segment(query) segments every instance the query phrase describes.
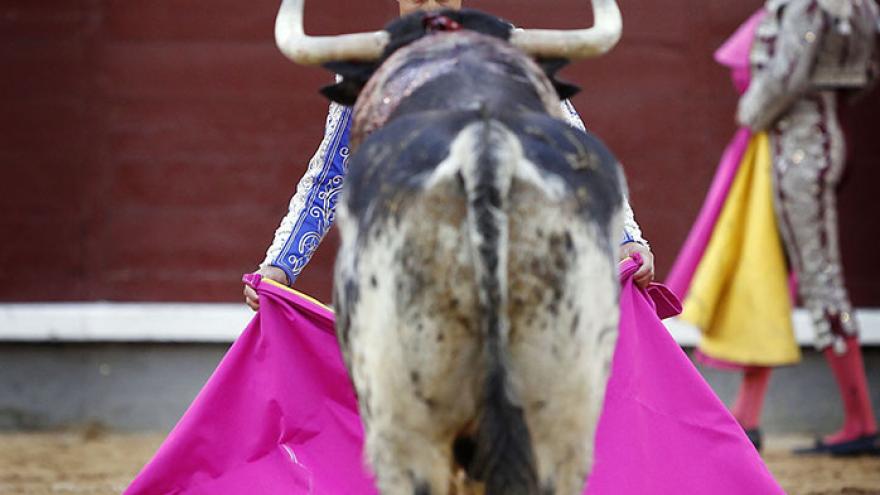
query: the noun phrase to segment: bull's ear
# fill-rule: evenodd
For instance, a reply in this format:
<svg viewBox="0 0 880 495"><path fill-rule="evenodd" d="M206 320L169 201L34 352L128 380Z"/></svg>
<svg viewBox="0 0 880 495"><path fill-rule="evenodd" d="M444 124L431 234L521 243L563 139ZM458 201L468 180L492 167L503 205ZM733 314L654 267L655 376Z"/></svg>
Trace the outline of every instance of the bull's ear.
<svg viewBox="0 0 880 495"><path fill-rule="evenodd" d="M581 91L580 87L570 83L563 81L552 79L552 82L560 99L563 100L571 99Z"/></svg>
<svg viewBox="0 0 880 495"><path fill-rule="evenodd" d="M542 58L537 60L538 63L552 83L559 97L563 100L571 98L580 92L580 87L558 79L556 74L571 62L567 59L563 58Z"/></svg>
<svg viewBox="0 0 880 495"><path fill-rule="evenodd" d="M344 106L353 106L355 103L363 87L363 84L358 84L352 81L343 79L341 82L323 87L319 90L321 94L330 100Z"/></svg>
<svg viewBox="0 0 880 495"><path fill-rule="evenodd" d="M324 64L324 67L340 76L341 80L335 84L323 87L320 91L322 95L335 102L343 105L350 106L354 104L364 86L375 71L377 66L374 62L354 62L338 61Z"/></svg>

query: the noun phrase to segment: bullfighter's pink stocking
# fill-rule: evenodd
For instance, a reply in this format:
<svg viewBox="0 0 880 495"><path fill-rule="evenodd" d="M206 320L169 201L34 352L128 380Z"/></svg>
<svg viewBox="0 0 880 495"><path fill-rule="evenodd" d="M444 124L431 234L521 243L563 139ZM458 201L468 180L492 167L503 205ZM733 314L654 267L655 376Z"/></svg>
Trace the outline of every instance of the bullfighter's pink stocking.
<svg viewBox="0 0 880 495"><path fill-rule="evenodd" d="M844 409L844 423L841 430L824 438L824 442L831 444L853 440L865 435L869 435L877 432L877 428L868 388L861 350L858 339L854 337L846 338L846 353L838 355L833 348L825 349L824 354L838 385Z"/></svg>
<svg viewBox="0 0 880 495"><path fill-rule="evenodd" d="M744 429L748 430L758 428L760 424L760 420L761 412L771 373L771 368L767 367L748 367L744 372L742 382L732 410L733 415Z"/></svg>

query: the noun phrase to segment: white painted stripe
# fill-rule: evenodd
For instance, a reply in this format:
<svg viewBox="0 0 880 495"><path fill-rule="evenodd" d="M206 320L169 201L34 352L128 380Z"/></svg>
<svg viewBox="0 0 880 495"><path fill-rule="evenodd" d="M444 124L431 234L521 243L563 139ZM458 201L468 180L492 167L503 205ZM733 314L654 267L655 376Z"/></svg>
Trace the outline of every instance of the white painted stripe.
<svg viewBox="0 0 880 495"><path fill-rule="evenodd" d="M244 304L91 303L26 303L22 304L0 304L0 341L25 342L163 342L230 343L239 335L254 315ZM855 311L862 330L861 340L866 345L880 346L880 308L866 308ZM697 343L699 335L695 327L676 319L665 321L672 335L682 346L692 346ZM804 346L812 346L812 331L808 314L802 310L795 310L794 320L798 343Z"/></svg>
<svg viewBox="0 0 880 495"><path fill-rule="evenodd" d="M35 303L31 304L0 304L0 341L31 341L92 342L96 341L123 342L212 342L225 343L232 342L246 326L253 316L253 312L243 304L181 304L137 303L60 303L54 304Z"/></svg>
<svg viewBox="0 0 880 495"><path fill-rule="evenodd" d="M865 308L856 310L855 316L860 326L860 339L863 344L875 346L880 345L880 308ZM673 317L665 322L667 327L678 343L683 346L695 346L699 339L699 330L692 325ZM811 320L806 310L798 309L793 312L793 320L797 342L802 346L813 346L813 332Z"/></svg>

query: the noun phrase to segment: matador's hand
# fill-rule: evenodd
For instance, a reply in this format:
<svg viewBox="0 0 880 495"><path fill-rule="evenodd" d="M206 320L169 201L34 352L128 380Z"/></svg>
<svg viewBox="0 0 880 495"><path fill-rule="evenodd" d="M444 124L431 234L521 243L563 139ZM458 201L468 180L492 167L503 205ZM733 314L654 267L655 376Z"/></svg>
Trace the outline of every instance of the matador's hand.
<svg viewBox="0 0 880 495"><path fill-rule="evenodd" d="M261 275L264 278L270 279L281 284L288 286L290 285L286 273L279 268L272 266L266 266L254 273ZM245 285L244 290L245 301L248 306L256 312L259 308L259 298L257 292L249 286Z"/></svg>
<svg viewBox="0 0 880 495"><path fill-rule="evenodd" d="M620 261L633 256L637 254L641 257L642 263L640 267L633 276L634 281L641 287L644 288L654 280L654 257L649 247L636 242L629 242L620 246Z"/></svg>

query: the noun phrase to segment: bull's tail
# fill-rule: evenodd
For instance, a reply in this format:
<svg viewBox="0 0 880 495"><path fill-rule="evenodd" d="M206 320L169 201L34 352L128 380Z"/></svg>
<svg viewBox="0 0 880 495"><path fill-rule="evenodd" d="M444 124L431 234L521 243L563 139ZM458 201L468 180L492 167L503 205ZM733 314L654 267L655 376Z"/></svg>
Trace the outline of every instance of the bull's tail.
<svg viewBox="0 0 880 495"><path fill-rule="evenodd" d="M486 495L530 495L539 493L535 459L523 410L510 382L508 344L509 330L507 272L508 258L508 220L506 205L516 165L523 157L522 147L515 135L500 123L485 119L466 128L469 153L462 154L460 171L468 202L468 229L478 291L481 331L484 337L484 354L486 371L482 409L478 424L473 455L468 471L486 483Z"/></svg>

